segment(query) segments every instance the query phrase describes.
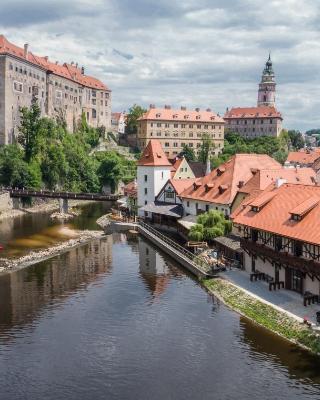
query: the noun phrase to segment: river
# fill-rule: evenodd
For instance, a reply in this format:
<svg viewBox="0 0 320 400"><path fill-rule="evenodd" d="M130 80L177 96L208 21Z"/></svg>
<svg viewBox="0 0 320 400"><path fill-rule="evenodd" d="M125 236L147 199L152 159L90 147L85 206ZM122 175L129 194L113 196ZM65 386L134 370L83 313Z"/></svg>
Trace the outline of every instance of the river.
<svg viewBox="0 0 320 400"><path fill-rule="evenodd" d="M320 399L320 360L246 320L227 308L204 290L196 281L174 262L142 238L123 234L115 234L71 250L62 255L18 271L0 275L0 399L7 400L63 400L130 399L134 400L225 399ZM71 223L72 226L96 228L94 221L103 210L98 206L87 206L83 215ZM27 232L28 237L47 228L34 223L39 227ZM12 248L19 229L10 238ZM44 216L33 217L36 221ZM24 239L20 231L19 239Z"/></svg>

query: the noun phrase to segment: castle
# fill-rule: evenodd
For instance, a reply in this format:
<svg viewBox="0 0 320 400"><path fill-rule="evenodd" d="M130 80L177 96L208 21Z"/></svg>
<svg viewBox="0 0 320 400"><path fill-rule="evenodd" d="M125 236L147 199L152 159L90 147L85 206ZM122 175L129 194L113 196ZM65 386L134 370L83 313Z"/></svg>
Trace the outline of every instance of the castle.
<svg viewBox="0 0 320 400"><path fill-rule="evenodd" d="M262 74L261 82L259 83L257 107L240 107L229 109L225 112L224 118L226 122L226 131L233 132L247 138L252 138L260 136L272 136L277 137L280 135L282 128L282 115L276 108L275 101L276 85L274 73L270 54Z"/></svg>
<svg viewBox="0 0 320 400"><path fill-rule="evenodd" d="M17 136L20 122L20 107L29 107L33 98L37 99L42 115L54 118L58 116L65 119L69 131L73 132L76 128L82 114L85 114L88 124L94 127L102 126L111 129L111 91L104 83L93 77L84 74L84 69L74 63L62 65L49 61L48 57L41 57L30 52L28 44L21 48L9 42L4 36L0 34L0 145L14 143Z"/></svg>

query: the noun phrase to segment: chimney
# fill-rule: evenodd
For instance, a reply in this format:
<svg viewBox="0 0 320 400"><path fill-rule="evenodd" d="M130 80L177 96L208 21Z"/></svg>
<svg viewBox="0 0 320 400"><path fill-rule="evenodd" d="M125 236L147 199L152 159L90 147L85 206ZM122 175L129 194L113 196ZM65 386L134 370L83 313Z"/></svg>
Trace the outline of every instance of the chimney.
<svg viewBox="0 0 320 400"><path fill-rule="evenodd" d="M75 66L76 64L76 68L78 68L78 62L76 62Z"/></svg>
<svg viewBox="0 0 320 400"><path fill-rule="evenodd" d="M81 70L81 74L84 75L85 71L84 67L82 65Z"/></svg>
<svg viewBox="0 0 320 400"><path fill-rule="evenodd" d="M56 61L55 64L58 65L58 61Z"/></svg>
<svg viewBox="0 0 320 400"><path fill-rule="evenodd" d="M240 188L242 188L244 185L244 181L239 181L238 186Z"/></svg>
<svg viewBox="0 0 320 400"><path fill-rule="evenodd" d="M206 110L207 112L211 112L212 111L211 108L207 108Z"/></svg>
<svg viewBox="0 0 320 400"><path fill-rule="evenodd" d="M211 166L209 153L207 157L206 168L206 172L205 174L206 176L210 174L211 172Z"/></svg>
<svg viewBox="0 0 320 400"><path fill-rule="evenodd" d="M181 106L181 110L184 111L186 111L186 107L185 106Z"/></svg>
<svg viewBox="0 0 320 400"><path fill-rule="evenodd" d="M74 64L74 61L71 61L71 66L75 65Z"/></svg>
<svg viewBox="0 0 320 400"><path fill-rule="evenodd" d="M151 109L155 109L155 104L150 104L149 107Z"/></svg>
<svg viewBox="0 0 320 400"><path fill-rule="evenodd" d="M45 56L44 58L47 63L48 61L48 56Z"/></svg>
<svg viewBox="0 0 320 400"><path fill-rule="evenodd" d="M24 46L24 58L27 58L28 54L28 45L29 47L28 43L25 43Z"/></svg>
<svg viewBox="0 0 320 400"><path fill-rule="evenodd" d="M195 108L195 111L198 112L200 111L200 108Z"/></svg>
<svg viewBox="0 0 320 400"><path fill-rule="evenodd" d="M165 105L164 108L168 110L172 109L171 108L171 106L169 105Z"/></svg>
<svg viewBox="0 0 320 400"><path fill-rule="evenodd" d="M278 188L284 184L288 182L287 181L286 179L278 178L277 178L275 182L276 189L277 188Z"/></svg>

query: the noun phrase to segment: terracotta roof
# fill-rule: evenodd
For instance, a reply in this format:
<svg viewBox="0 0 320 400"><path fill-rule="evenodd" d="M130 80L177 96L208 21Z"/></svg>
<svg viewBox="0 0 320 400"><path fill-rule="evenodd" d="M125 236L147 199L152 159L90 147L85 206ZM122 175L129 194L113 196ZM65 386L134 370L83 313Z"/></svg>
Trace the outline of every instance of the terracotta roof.
<svg viewBox="0 0 320 400"><path fill-rule="evenodd" d="M180 196L182 192L192 185L193 185L196 179L170 179L170 182L178 196Z"/></svg>
<svg viewBox="0 0 320 400"><path fill-rule="evenodd" d="M257 190L261 191L263 190L272 183L275 183L277 179L282 179L286 180L286 183L307 184L315 184L316 175L315 171L311 168L280 168L278 169L273 169L259 170L243 187L239 189L239 192L244 193L250 194L253 190Z"/></svg>
<svg viewBox="0 0 320 400"><path fill-rule="evenodd" d="M289 152L287 159L287 162L301 164L310 165L320 158L320 152L315 150L307 151L303 151Z"/></svg>
<svg viewBox="0 0 320 400"><path fill-rule="evenodd" d="M224 119L219 116L211 111L203 111L174 109L160 108L151 108L138 120L147 120L172 121L176 121L188 123L192 122L192 123L215 122L224 123Z"/></svg>
<svg viewBox="0 0 320 400"><path fill-rule="evenodd" d="M224 119L243 118L271 118L269 117L276 118L282 118L281 113L277 111L275 107L267 106L261 106L257 107L248 107L244 108L236 107L238 108L233 108L225 113L224 118Z"/></svg>
<svg viewBox="0 0 320 400"><path fill-rule="evenodd" d="M35 55L31 52L29 50L26 58L24 54L24 49L17 46L11 43L6 39L4 35L0 35L0 54L9 54L16 57L29 62L46 70L46 71L73 81L90 88L104 90L108 90L107 86L97 79L93 77L82 74L81 69L73 65L66 63L62 65L57 64L49 61L47 57L41 57Z"/></svg>
<svg viewBox="0 0 320 400"><path fill-rule="evenodd" d="M250 204L251 207L255 207L260 208L266 205L276 194L275 192L265 192L253 200Z"/></svg>
<svg viewBox="0 0 320 400"><path fill-rule="evenodd" d="M140 159L137 163L138 166L168 166L172 167L172 165L169 161L165 154L159 141L155 139L151 139L148 143L143 152Z"/></svg>
<svg viewBox="0 0 320 400"><path fill-rule="evenodd" d="M256 154L236 154L231 159L212 171L209 175L199 178L196 182L196 184L187 189L182 193L182 197L197 200L208 202L224 204L231 204L239 188L239 182L246 183L254 174L259 169L280 169L280 164L270 157L266 155ZM206 184L214 184L213 188L206 188Z"/></svg>
<svg viewBox="0 0 320 400"><path fill-rule="evenodd" d="M315 244L320 244L320 186L284 184L280 187L272 190L276 195L258 212L252 211L250 204L243 208L233 219L234 223L244 225L261 230ZM305 214L300 221L296 221L291 218L292 212L297 212ZM316 199L318 201L315 205Z"/></svg>

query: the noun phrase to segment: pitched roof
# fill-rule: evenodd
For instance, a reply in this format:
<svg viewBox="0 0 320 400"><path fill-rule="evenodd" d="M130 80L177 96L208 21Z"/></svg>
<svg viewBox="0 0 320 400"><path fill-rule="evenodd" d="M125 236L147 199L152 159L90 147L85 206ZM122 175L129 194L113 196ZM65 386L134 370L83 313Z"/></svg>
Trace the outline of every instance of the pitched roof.
<svg viewBox="0 0 320 400"><path fill-rule="evenodd" d="M196 123L211 122L224 123L224 119L219 116L211 111L200 111L194 110L159 108L151 108L138 120L144 120L175 121L182 121L186 123L190 123L191 122Z"/></svg>
<svg viewBox="0 0 320 400"><path fill-rule="evenodd" d="M258 171L243 187L239 189L239 192L244 193L251 194L255 189L261 191L267 188L271 183L275 183L277 179L282 179L286 181L286 183L307 184L315 184L316 175L315 171L311 168L280 168L278 169L263 169Z"/></svg>
<svg viewBox="0 0 320 400"><path fill-rule="evenodd" d="M287 162L291 163L302 164L306 164L310 165L320 158L320 149L316 149L312 150L305 150L293 152L289 152L287 159Z"/></svg>
<svg viewBox="0 0 320 400"><path fill-rule="evenodd" d="M197 179L170 179L169 181L175 190L175 191L179 197L184 190L185 190L193 184L196 180Z"/></svg>
<svg viewBox="0 0 320 400"><path fill-rule="evenodd" d="M188 162L191 169L196 178L199 178L205 176L206 172L206 164L201 162L195 161L192 161Z"/></svg>
<svg viewBox="0 0 320 400"><path fill-rule="evenodd" d="M4 35L0 35L0 54L9 54L23 60L42 68L46 70L46 71L73 81L78 83L84 86L89 87L95 89L108 90L107 86L99 80L93 77L82 74L81 69L74 65L69 64L65 63L62 65L51 62L48 59L48 57L42 57L34 55L32 52L28 51L26 58L25 56L24 49L17 46L13 44L6 39Z"/></svg>
<svg viewBox="0 0 320 400"><path fill-rule="evenodd" d="M181 197L208 202L224 204L231 204L239 188L240 182L245 183L260 169L280 169L280 164L270 157L266 155L256 154L236 154L231 159L215 169L208 175L198 179L194 185L188 188L182 193Z"/></svg>
<svg viewBox="0 0 320 400"><path fill-rule="evenodd" d="M281 113L277 111L275 107L269 106L261 106L257 107L247 107L243 108L243 107L232 108L232 109L227 111L224 116L224 119L243 118L271 118L269 117L276 118L282 118Z"/></svg>
<svg viewBox="0 0 320 400"><path fill-rule="evenodd" d="M168 166L172 167L172 165L169 161L165 154L159 141L155 139L151 139L148 143L143 152L141 156L141 157L137 163L138 166Z"/></svg>
<svg viewBox="0 0 320 400"><path fill-rule="evenodd" d="M252 211L250 204L244 207L233 219L234 223L243 225L299 240L315 244L320 244L320 186L284 184L279 188L275 188L272 190L275 194L273 198L258 212ZM290 218L293 211L305 213L303 217L299 222ZM264 196L263 192L260 196ZM315 205L316 199L318 201Z"/></svg>

